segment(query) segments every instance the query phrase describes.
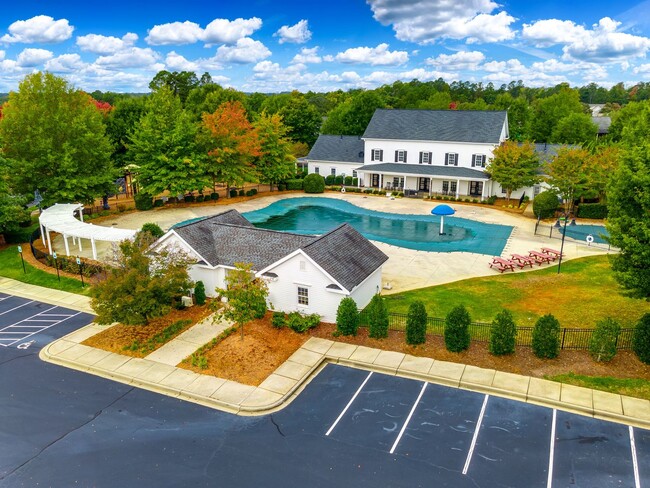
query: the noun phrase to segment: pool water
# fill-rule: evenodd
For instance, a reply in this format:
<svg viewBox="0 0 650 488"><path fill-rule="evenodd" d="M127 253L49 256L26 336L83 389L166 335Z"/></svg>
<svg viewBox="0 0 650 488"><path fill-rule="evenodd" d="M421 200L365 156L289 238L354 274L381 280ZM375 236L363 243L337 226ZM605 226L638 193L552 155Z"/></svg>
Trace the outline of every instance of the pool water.
<svg viewBox="0 0 650 488"><path fill-rule="evenodd" d="M451 217L444 217L444 234L440 235L440 217L423 215L407 215L367 210L342 200L323 198L305 197L287 199L275 202L265 208L242 214L254 225L261 228L307 234L322 234L329 231L343 223L348 223L368 239L415 250L438 252L451 252L460 251L500 256L513 229L511 226L488 224L466 219ZM390 201L386 199L386 206L390 207Z"/></svg>
<svg viewBox="0 0 650 488"><path fill-rule="evenodd" d="M607 244L608 233L605 226L599 225L586 225L567 225L566 230L566 236L581 241L586 242L587 236L591 235L594 239L595 243ZM561 232L565 231L563 226L560 229Z"/></svg>

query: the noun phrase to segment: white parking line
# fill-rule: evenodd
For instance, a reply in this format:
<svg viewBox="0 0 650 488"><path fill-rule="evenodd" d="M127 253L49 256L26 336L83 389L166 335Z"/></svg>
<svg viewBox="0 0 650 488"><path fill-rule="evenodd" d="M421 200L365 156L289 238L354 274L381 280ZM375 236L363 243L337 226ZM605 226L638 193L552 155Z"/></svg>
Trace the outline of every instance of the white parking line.
<svg viewBox="0 0 650 488"><path fill-rule="evenodd" d="M635 488L640 488L641 484L640 483L639 471L638 466L637 456L635 444L634 433L633 427L629 425L629 429L630 443L632 456L634 473L635 483Z"/></svg>
<svg viewBox="0 0 650 488"><path fill-rule="evenodd" d="M21 322L19 322L0 331L0 334L21 334L21 337L17 339L11 338L13 341L7 344L1 343L0 344L2 346L8 347L18 342L23 341L28 338L47 329L78 315L79 315L83 312L78 312L75 314L67 317L58 321L54 322L49 325L37 327L33 327L35 328L34 332L29 333L23 332L7 332L6 330L7 328L16 326ZM4 341L8 339L2 339Z"/></svg>
<svg viewBox="0 0 650 488"><path fill-rule="evenodd" d="M328 430L325 435L329 436L330 434L344 415L348 409L354 401L365 385L371 376L372 376L373 372L370 372L366 378L357 390L343 410L332 425Z"/></svg>
<svg viewBox="0 0 650 488"><path fill-rule="evenodd" d="M29 304L34 303L34 301L29 301L27 302L22 304L18 306L3 312L0 312L0 315L4 315L5 314L23 307Z"/></svg>
<svg viewBox="0 0 650 488"><path fill-rule="evenodd" d="M390 451L389 450L390 454L393 454L399 442L409 423L412 416L424 393L426 389L428 383L424 382L421 390L417 398L398 435Z"/></svg>
<svg viewBox="0 0 650 488"><path fill-rule="evenodd" d="M477 422L477 423L466 461L462 473L463 475L467 474L473 453L478 436L482 421L488 401L489 395L486 394L484 400Z"/></svg>
<svg viewBox="0 0 650 488"><path fill-rule="evenodd" d="M557 410L553 408L552 419L551 434L550 443L549 462L547 484L547 488L551 488L552 484L553 471L554 461L554 456L555 438L556 426Z"/></svg>

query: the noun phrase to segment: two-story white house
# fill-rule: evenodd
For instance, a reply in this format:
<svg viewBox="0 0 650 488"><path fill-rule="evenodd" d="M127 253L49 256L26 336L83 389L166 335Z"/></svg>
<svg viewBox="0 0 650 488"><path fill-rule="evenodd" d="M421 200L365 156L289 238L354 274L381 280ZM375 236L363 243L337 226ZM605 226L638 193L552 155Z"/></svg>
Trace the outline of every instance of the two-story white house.
<svg viewBox="0 0 650 488"><path fill-rule="evenodd" d="M400 110L377 109L362 137L364 144L364 165L356 170L364 186L389 190L403 191L407 194L443 194L481 198L487 197L494 193L491 180L485 170L494 149L509 137L506 111Z"/></svg>

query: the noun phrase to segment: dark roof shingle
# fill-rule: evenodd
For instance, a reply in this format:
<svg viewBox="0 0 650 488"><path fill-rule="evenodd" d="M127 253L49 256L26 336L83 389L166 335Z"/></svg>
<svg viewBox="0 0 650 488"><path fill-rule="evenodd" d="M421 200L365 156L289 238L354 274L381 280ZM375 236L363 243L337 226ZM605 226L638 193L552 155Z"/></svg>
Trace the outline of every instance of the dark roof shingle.
<svg viewBox="0 0 650 488"><path fill-rule="evenodd" d="M363 163L364 159L364 141L357 136L322 135L321 133L305 159L319 161L335 161L340 162Z"/></svg>
<svg viewBox="0 0 650 488"><path fill-rule="evenodd" d="M429 141L485 143L498 144L506 121L507 111L473 111L439 110L379 109L377 108L362 137L366 139L413 140Z"/></svg>

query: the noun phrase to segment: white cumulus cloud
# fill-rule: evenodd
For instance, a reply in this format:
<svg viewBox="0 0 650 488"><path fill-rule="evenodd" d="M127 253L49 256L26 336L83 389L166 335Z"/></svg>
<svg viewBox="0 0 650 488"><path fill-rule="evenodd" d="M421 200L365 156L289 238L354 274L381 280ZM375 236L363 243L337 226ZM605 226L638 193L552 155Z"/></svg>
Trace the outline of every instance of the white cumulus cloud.
<svg viewBox="0 0 650 488"><path fill-rule="evenodd" d="M167 55L165 59L165 64L168 70L175 71L196 71L200 68L197 62L187 60L184 56L179 54L174 51L170 51Z"/></svg>
<svg viewBox="0 0 650 488"><path fill-rule="evenodd" d="M388 51L389 44L383 43L373 48L369 47L360 47L347 49L346 51L339 53L335 56L335 60L343 63L368 64L373 66L386 65L400 65L406 63L409 58L408 53L404 51Z"/></svg>
<svg viewBox="0 0 650 488"><path fill-rule="evenodd" d="M178 45L195 43L203 37L203 30L198 24L188 21L183 22L174 22L160 25L156 25L148 31L148 35L144 40L150 45L166 45L173 44Z"/></svg>
<svg viewBox="0 0 650 488"><path fill-rule="evenodd" d="M111 55L98 57L94 64L102 67L112 69L135 68L156 68L156 62L160 56L156 52L149 48L141 48L133 47L126 50Z"/></svg>
<svg viewBox="0 0 650 488"><path fill-rule="evenodd" d="M8 29L10 34L6 34L0 38L0 42L11 43L55 43L64 41L70 38L74 29L69 23L67 19L54 20L51 16L39 15L23 21L17 21L11 24Z"/></svg>
<svg viewBox="0 0 650 488"><path fill-rule="evenodd" d="M268 57L273 53L261 42L246 37L238 40L234 46L230 46L222 45L217 49L216 60L220 61L240 64L253 63L260 61Z"/></svg>
<svg viewBox="0 0 650 488"><path fill-rule="evenodd" d="M317 64L322 62L322 58L318 54L319 47L317 46L313 48L302 48L300 52L294 56L291 62L293 63L310 64Z"/></svg>
<svg viewBox="0 0 650 488"><path fill-rule="evenodd" d="M428 58L425 63L432 66L440 67L454 71L461 70L476 69L485 59L485 55L479 51L460 51L450 55L442 54L434 58Z"/></svg>
<svg viewBox="0 0 650 488"><path fill-rule="evenodd" d="M392 25L398 39L427 45L446 38L459 40L464 39L469 43L481 42L479 43L496 42L513 39L515 34L510 26L516 19L504 11L492 14L500 5L490 0L467 0L463 1L437 0L411 0L407 2L403 0L367 0L371 7L375 19L384 25Z"/></svg>
<svg viewBox="0 0 650 488"><path fill-rule="evenodd" d="M262 20L256 17L248 19L237 18L231 21L227 19L216 19L209 23L204 30L202 40L208 44L234 44L243 39L246 38L262 27Z"/></svg>
<svg viewBox="0 0 650 488"><path fill-rule="evenodd" d="M34 48L27 48L22 51L18 56L16 60L18 66L23 67L34 67L38 66L42 64L53 57L54 55L51 51L42 49Z"/></svg>
<svg viewBox="0 0 650 488"><path fill-rule="evenodd" d="M286 42L300 44L307 42L311 39L312 34L308 27L308 21L304 19L292 26L283 25L273 36L280 37L279 42L281 44Z"/></svg>
<svg viewBox="0 0 650 488"><path fill-rule="evenodd" d="M78 54L74 53L75 54L64 54L52 59L48 60L45 65L45 70L55 73L71 73L83 69L86 65Z"/></svg>
<svg viewBox="0 0 650 488"><path fill-rule="evenodd" d="M130 47L134 45L138 38L137 34L133 33L126 33L121 39L113 36L108 36L92 34L77 37L76 43L82 51L91 52L97 54L112 54Z"/></svg>

